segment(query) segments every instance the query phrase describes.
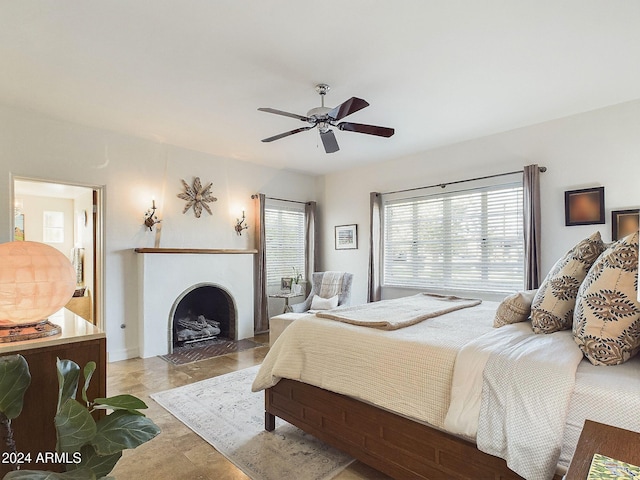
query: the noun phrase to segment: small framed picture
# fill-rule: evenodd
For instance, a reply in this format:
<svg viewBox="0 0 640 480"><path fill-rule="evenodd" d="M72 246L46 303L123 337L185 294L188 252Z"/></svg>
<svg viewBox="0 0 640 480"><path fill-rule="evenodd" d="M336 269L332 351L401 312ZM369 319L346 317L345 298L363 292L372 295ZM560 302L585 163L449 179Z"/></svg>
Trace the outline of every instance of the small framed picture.
<svg viewBox="0 0 640 480"><path fill-rule="evenodd" d="M357 249L357 227L356 223L351 225L345 225L335 226L335 249Z"/></svg>
<svg viewBox="0 0 640 480"><path fill-rule="evenodd" d="M291 290L292 282L292 278L290 277L281 277L281 290L284 291L289 291Z"/></svg>
<svg viewBox="0 0 640 480"><path fill-rule="evenodd" d="M605 224L604 191L604 187L593 188L569 191L565 191L565 226L583 225L600 224Z"/></svg>
<svg viewBox="0 0 640 480"><path fill-rule="evenodd" d="M639 231L640 221L640 209L628 209L626 210L617 210L611 212L612 218L612 240L615 241L623 238L628 235Z"/></svg>

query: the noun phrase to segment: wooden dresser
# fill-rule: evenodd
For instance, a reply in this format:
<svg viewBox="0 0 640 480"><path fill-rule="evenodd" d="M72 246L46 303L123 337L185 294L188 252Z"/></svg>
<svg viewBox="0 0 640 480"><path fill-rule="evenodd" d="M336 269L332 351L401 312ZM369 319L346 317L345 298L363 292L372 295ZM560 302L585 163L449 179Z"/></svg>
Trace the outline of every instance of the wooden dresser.
<svg viewBox="0 0 640 480"><path fill-rule="evenodd" d="M55 452L56 434L53 420L57 403L58 385L56 370L56 358L74 360L82 369L88 361L95 361L97 365L88 394L89 399L106 396L106 338L104 333L94 325L65 309L64 309L48 318L51 322L62 327L62 333L54 336L26 341L0 344L0 356L16 354L21 354L27 360L32 378L31 384L25 394L23 411L19 417L12 421L17 452L29 453L34 461L38 453ZM20 469L60 470L59 466L47 464L23 464ZM10 465L0 464L0 479L10 470ZM0 449L4 451L4 445L0 445ZM81 376L80 385L84 381Z"/></svg>

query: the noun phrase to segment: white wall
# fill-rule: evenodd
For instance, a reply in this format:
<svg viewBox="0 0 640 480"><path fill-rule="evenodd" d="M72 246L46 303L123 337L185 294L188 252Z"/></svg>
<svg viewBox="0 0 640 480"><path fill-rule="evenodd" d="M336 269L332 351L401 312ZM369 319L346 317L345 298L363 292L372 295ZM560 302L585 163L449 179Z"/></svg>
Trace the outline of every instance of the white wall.
<svg viewBox="0 0 640 480"><path fill-rule="evenodd" d="M543 270L547 270L559 255L596 229L600 229L605 239L610 240L610 210L640 207L640 191L637 187L640 168L640 100L600 110L495 135L375 165L316 178L205 154L48 118L22 110L0 106L0 242L11 240L11 175L106 187L106 311L105 326L111 360L137 356L137 263L133 247L154 246L156 234L144 230L142 216L154 196L162 222L160 247L247 248L254 244L251 229L238 238L231 227L244 206L249 222L252 226L253 210L250 195L256 192L303 201L317 199L320 237L322 241L320 270L343 270L355 273L352 303L365 302L368 256L369 192L402 189L520 169L523 165L535 163L549 167L541 177L543 220ZM605 185L607 225L577 227L564 227L564 190ZM213 195L220 199L212 205L214 215L196 219L191 211L182 214L183 201L175 196L182 191L180 179L192 182L193 176L199 176L203 182L213 181ZM357 250L334 250L333 226L358 223L359 246Z"/></svg>
<svg viewBox="0 0 640 480"><path fill-rule="evenodd" d="M246 208L249 226L253 225L253 205L249 195L257 192L302 201L315 200L315 179L310 176L259 166L236 160L223 158L49 118L31 112L0 105L0 242L10 241L13 236L10 228L13 209L11 202L11 176L16 176L105 187L105 231L106 238L105 259L106 287L105 326L110 361L137 356L138 341L137 308L137 260L132 248L154 246L155 232L144 231L143 215L154 196L162 222L161 247L224 248L245 248L254 246L250 228L239 238L233 229L235 217L240 216L242 207ZM219 199L212 206L213 216L205 212L200 219L196 219L191 211L181 214L184 202L175 196L182 191L181 179L191 182L194 176L199 176L203 182L213 182L212 194ZM246 141L259 141L251 136Z"/></svg>
<svg viewBox="0 0 640 480"><path fill-rule="evenodd" d="M352 304L366 301L369 233L369 191L385 192L517 170L528 164L536 163L549 169L541 175L542 213L542 269L545 274L559 256L593 231L599 230L606 241L611 239L610 211L640 206L640 190L637 185L640 172L640 100L486 137L375 165L329 175L324 178L324 194L321 200L323 233L323 269L354 272ZM594 186L605 186L606 225L566 227L564 223L564 191ZM358 223L359 250L333 250L333 229L336 225Z"/></svg>

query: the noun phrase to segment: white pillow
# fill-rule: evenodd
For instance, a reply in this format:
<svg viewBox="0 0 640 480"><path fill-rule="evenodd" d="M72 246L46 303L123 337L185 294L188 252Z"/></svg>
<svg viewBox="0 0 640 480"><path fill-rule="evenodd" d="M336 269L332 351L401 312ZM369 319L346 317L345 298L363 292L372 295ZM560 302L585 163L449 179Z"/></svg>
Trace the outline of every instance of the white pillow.
<svg viewBox="0 0 640 480"><path fill-rule="evenodd" d="M338 303L338 294L330 298L323 298L317 295L314 295L311 305L310 310L327 310L332 309L337 307Z"/></svg>

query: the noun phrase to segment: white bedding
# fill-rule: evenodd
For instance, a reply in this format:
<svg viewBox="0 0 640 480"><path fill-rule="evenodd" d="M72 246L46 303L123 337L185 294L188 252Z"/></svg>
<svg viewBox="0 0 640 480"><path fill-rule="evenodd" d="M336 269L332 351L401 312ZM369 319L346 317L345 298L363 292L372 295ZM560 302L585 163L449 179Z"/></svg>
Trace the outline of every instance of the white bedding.
<svg viewBox="0 0 640 480"><path fill-rule="evenodd" d="M557 459L559 451L556 441L564 436L559 470L568 465L585 418L633 430L640 430L640 356L621 366L595 367L575 353L577 349L569 331L548 335L532 335L530 322L492 329L492 321L498 303L484 302L478 306L457 311L398 330L386 331L352 325L308 315L290 325L273 345L253 384L254 392L275 385L280 378L290 378L352 397L473 440L476 434L477 414L483 407L476 399L484 381L478 382L478 372L490 367L493 371L493 382L501 380L501 371L510 378L523 377L526 388L518 393L518 384L514 382L515 393L511 391L511 417L506 425L501 418L485 428L525 430L515 444L519 448L531 440L536 446L547 441L545 427L557 432L551 446L552 458ZM514 347L530 336L542 347L531 350L542 366L509 366L510 359L492 360L491 353L506 351L513 357L520 356ZM457 384L470 386L475 396L464 393L460 404L451 397L457 355L465 345L481 355L475 359L470 355L470 372L463 373ZM451 402L452 413L457 409L464 426L456 431L445 418ZM490 453L503 457L523 455L522 451L495 452L506 445L504 438L489 448ZM529 430L522 424L526 415L536 423L541 414L553 427L539 423ZM540 376L560 373L556 383L548 392ZM521 470L526 478L544 478L548 473L531 474ZM556 470L552 459L543 466L543 472ZM559 361L568 365L561 373L554 366ZM563 407L553 409L559 403L569 404L568 415ZM540 405L552 405L551 410L544 413ZM527 414L513 423L513 415ZM571 377L577 366L575 388ZM488 437L478 438L481 443L491 439L492 432ZM532 382L540 389L528 391ZM501 417L495 411L486 418ZM549 344L554 338L561 339L556 345ZM471 398L476 398L475 405L466 404ZM499 395L491 401L504 402Z"/></svg>
<svg viewBox="0 0 640 480"><path fill-rule="evenodd" d="M575 382L576 370L583 357L569 330L546 335L535 334L529 322L503 326L468 343L458 352L452 385L452 400L445 422L445 428L451 432L475 437L479 450L505 459L512 470L529 480L544 480L552 477L558 463L569 401Z"/></svg>
<svg viewBox="0 0 640 480"><path fill-rule="evenodd" d="M443 425L448 432L467 437L475 441L481 405L483 382L483 374L487 363L491 355L516 345L532 332L530 324L524 323L517 323L492 330L468 343L459 351L457 356L452 380L450 405Z"/></svg>
<svg viewBox="0 0 640 480"><path fill-rule="evenodd" d="M565 471L569 466L585 419L592 420L640 432L640 356L624 364L611 367L595 366L583 358L569 330L545 336L533 334L530 323L525 322L496 329L468 343L458 353L453 375L451 404L445 420L445 430L476 440L480 450L505 458L512 469L527 479L550 479L554 471ZM538 361L521 362L533 350L526 344L529 339L538 345L533 351ZM481 403L483 420L478 432L478 424L481 413ZM516 357L520 360L516 365L512 357ZM500 358L502 351L508 354Z"/></svg>
<svg viewBox="0 0 640 480"><path fill-rule="evenodd" d="M514 346L491 355L485 369L477 438L478 449L506 460L509 468L529 480L546 480L552 478L559 459L569 400L574 387L576 369L583 357L570 331L562 331L551 334L536 334L532 331Z"/></svg>
<svg viewBox="0 0 640 480"><path fill-rule="evenodd" d="M254 391L270 387L282 377L297 380L358 399L442 429L450 398L451 379L457 351L466 343L492 329L493 314L498 304L494 302L484 302L478 306L449 313L402 329L387 331L352 325L308 315L292 323L275 342L265 359L253 384Z"/></svg>
<svg viewBox="0 0 640 480"><path fill-rule="evenodd" d="M591 420L629 430L640 432L640 355L621 365L611 366L595 366L585 359L581 361L577 369L575 386L570 402L565 428L562 450L560 456L559 465L568 468L583 426L585 418Z"/></svg>

